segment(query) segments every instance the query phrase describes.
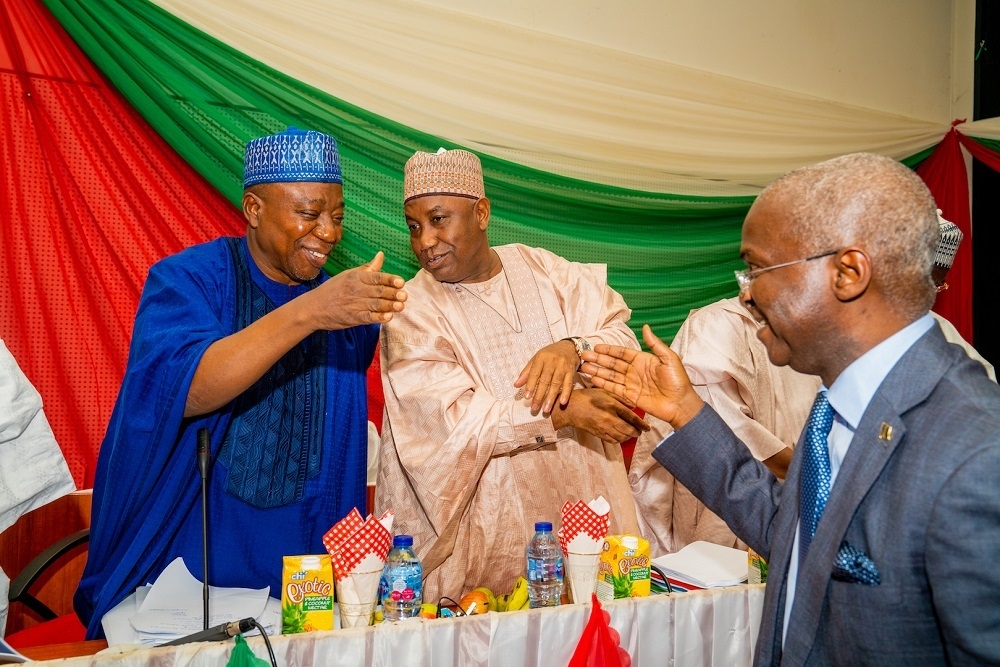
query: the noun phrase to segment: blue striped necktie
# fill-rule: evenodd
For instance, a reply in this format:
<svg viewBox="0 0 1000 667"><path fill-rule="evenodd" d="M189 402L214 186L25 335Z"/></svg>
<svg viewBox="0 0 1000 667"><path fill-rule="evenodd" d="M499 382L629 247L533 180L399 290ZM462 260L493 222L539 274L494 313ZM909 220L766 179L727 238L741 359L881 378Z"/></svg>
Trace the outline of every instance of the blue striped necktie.
<svg viewBox="0 0 1000 667"><path fill-rule="evenodd" d="M817 393L809 418L803 448L799 495L799 564L804 563L811 541L830 495L831 485L831 468L828 445L828 438L833 422L834 411L829 402L824 391Z"/></svg>

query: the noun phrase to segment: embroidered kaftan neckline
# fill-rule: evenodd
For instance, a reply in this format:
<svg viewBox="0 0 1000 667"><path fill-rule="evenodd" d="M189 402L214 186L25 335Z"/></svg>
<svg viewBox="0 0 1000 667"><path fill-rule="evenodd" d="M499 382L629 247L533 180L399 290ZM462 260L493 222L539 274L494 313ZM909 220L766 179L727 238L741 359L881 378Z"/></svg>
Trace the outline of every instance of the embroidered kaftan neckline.
<svg viewBox="0 0 1000 667"><path fill-rule="evenodd" d="M514 380L536 351L552 343L553 339L537 282L532 271L516 246L499 246L494 248L502 262L506 278L503 284L516 307L520 330L515 330L504 317L472 290L460 288L459 283L450 285L458 306L476 337L471 343L478 349L477 360L482 366L493 396L501 400L515 399L520 390L513 388Z"/></svg>
<svg viewBox="0 0 1000 667"><path fill-rule="evenodd" d="M473 283L456 283L456 291L463 290L480 301L491 309L506 322L509 327L518 334L522 332L522 319L510 286L506 269L502 267L500 272L495 276L484 281Z"/></svg>

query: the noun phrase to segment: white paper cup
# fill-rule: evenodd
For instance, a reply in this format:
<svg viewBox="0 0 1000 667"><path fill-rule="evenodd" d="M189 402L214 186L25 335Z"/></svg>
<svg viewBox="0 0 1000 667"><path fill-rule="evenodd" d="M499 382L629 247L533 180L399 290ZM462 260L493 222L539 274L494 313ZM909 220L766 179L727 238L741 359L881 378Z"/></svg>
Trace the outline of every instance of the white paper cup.
<svg viewBox="0 0 1000 667"><path fill-rule="evenodd" d="M572 599L574 603L588 603L596 587L597 577L600 559L600 553L587 554L583 553L568 552L566 560L566 574L569 580Z"/></svg>
<svg viewBox="0 0 1000 667"><path fill-rule="evenodd" d="M371 625L372 618L375 608L375 604L373 600L371 603L352 603L338 602L340 620L341 628L345 628L363 627Z"/></svg>
<svg viewBox="0 0 1000 667"><path fill-rule="evenodd" d="M377 601L379 580L382 573L382 569L359 572L353 572L343 579L336 582L337 601L339 609L341 627L346 628L366 626L370 625Z"/></svg>

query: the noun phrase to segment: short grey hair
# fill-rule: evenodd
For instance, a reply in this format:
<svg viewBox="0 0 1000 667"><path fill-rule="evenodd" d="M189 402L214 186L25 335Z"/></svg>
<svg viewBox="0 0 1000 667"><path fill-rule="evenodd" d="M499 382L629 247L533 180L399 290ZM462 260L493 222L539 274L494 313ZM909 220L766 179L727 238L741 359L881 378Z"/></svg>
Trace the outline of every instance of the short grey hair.
<svg viewBox="0 0 1000 667"><path fill-rule="evenodd" d="M781 201L781 210L788 215L795 241L804 254L815 254L854 245L861 247L869 254L873 265L873 282L890 303L906 316L917 316L928 310L933 303L936 294L931 271L939 235L935 202L928 188L912 170L890 158L868 153L857 153L843 156L792 171L773 182L761 193L759 199L776 198Z"/></svg>

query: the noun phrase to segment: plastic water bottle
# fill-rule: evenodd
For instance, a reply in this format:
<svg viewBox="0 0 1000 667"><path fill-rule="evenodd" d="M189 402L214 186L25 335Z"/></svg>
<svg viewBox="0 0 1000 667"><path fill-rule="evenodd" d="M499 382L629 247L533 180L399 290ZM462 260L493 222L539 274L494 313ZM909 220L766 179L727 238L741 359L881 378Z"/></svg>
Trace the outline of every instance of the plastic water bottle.
<svg viewBox="0 0 1000 667"><path fill-rule="evenodd" d="M527 573L530 607L533 608L559 605L563 584L563 559L560 545L553 534L551 522L536 522L535 527L535 535L529 543L526 551L527 561Z"/></svg>
<svg viewBox="0 0 1000 667"><path fill-rule="evenodd" d="M384 566L382 578L384 585L379 587L382 592L383 613L385 621L395 621L418 617L422 601L422 566L413 549L413 538L408 535L396 535L393 541L393 547L389 553Z"/></svg>

